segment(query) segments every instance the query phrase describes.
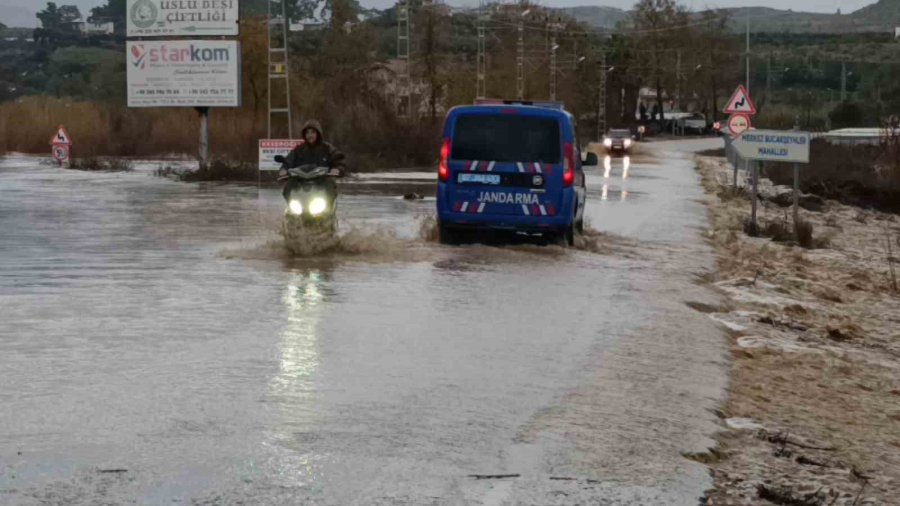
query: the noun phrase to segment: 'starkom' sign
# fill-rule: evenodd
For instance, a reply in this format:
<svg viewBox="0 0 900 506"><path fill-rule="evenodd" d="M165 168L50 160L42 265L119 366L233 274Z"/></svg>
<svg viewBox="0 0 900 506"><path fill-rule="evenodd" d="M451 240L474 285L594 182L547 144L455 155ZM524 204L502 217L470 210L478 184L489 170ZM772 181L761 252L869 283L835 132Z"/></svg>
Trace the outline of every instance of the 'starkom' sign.
<svg viewBox="0 0 900 506"><path fill-rule="evenodd" d="M236 107L240 105L240 45L235 41L192 40L188 41L128 41L127 46L128 107Z"/></svg>
<svg viewBox="0 0 900 506"><path fill-rule="evenodd" d="M232 36L238 34L239 0L127 0L127 37L196 36Z"/></svg>

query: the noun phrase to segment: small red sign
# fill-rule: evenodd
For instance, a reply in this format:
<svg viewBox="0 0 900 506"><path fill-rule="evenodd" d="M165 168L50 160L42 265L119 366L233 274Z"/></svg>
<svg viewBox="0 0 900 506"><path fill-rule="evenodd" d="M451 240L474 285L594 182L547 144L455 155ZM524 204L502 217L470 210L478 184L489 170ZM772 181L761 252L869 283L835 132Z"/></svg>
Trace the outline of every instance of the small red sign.
<svg viewBox="0 0 900 506"><path fill-rule="evenodd" d="M751 127L751 121L749 116L744 114L733 114L728 121L729 132L732 138L736 138Z"/></svg>
<svg viewBox="0 0 900 506"><path fill-rule="evenodd" d="M65 144L54 144L52 151L52 156L60 165L68 161L70 156L70 152L69 145Z"/></svg>

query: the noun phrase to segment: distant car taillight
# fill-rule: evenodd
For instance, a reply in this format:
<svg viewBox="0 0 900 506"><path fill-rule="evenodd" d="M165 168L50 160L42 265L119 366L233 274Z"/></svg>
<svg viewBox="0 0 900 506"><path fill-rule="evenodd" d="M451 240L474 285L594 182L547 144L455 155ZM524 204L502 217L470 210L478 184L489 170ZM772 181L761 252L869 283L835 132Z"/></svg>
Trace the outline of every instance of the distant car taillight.
<svg viewBox="0 0 900 506"><path fill-rule="evenodd" d="M447 182L449 179L449 173L448 162L450 151L450 140L445 137L440 152L440 158L438 172L438 177L441 182Z"/></svg>
<svg viewBox="0 0 900 506"><path fill-rule="evenodd" d="M564 146L564 163L563 182L565 187L570 187L574 182L575 152L575 149L573 143L566 143Z"/></svg>

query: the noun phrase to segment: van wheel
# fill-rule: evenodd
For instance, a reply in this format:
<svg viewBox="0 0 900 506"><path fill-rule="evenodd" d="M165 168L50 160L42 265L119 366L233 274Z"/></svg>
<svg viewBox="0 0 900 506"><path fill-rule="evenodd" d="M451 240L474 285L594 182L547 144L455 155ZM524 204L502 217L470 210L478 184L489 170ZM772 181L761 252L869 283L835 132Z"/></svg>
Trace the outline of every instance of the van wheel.
<svg viewBox="0 0 900 506"><path fill-rule="evenodd" d="M574 221L563 231L558 233L557 237L557 241L558 245L566 247L571 247L575 244L574 237L576 233L576 224Z"/></svg>
<svg viewBox="0 0 900 506"><path fill-rule="evenodd" d="M450 228L444 225L439 225L438 227L439 243L447 245L455 245L459 243L459 235L457 231Z"/></svg>

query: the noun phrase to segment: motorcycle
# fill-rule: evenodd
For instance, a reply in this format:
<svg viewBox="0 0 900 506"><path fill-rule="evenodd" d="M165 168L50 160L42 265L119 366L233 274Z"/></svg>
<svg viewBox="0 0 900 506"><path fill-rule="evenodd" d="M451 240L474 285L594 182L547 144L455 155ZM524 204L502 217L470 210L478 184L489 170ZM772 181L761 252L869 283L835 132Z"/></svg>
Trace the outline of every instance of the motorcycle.
<svg viewBox="0 0 900 506"><path fill-rule="evenodd" d="M333 239L336 234L336 210L337 186L331 175L331 168L313 165L304 165L294 168L286 168L287 174L278 178L285 183L284 195L287 203L283 225L283 234L290 249L296 254L310 254L328 247L327 241L322 239ZM279 155L273 159L278 163L285 164L285 157Z"/></svg>

